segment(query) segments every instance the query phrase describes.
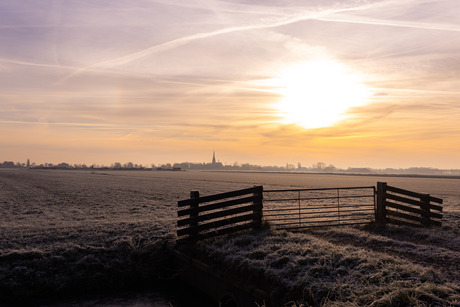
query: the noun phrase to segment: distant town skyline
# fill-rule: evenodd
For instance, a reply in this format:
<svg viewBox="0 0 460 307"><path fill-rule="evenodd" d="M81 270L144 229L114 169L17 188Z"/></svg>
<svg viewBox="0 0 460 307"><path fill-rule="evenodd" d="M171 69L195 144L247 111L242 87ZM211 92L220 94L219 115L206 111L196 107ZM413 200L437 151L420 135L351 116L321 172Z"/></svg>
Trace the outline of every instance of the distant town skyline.
<svg viewBox="0 0 460 307"><path fill-rule="evenodd" d="M380 168L363 165L350 165L337 167L335 164L320 161L310 164L305 164L298 162L288 161L282 164L274 164L252 163L245 161L222 162L217 158L216 151L213 150L209 160L204 159L201 161L169 161L157 163L151 161L146 163L134 162L136 160L120 161L116 161L112 162L108 161L100 163L70 162L63 160L59 162L53 161L45 161L35 162L29 158L25 161L11 161L5 160L2 164L0 161L0 167L13 167L18 166L27 168L40 166L41 167L71 167L84 168L99 167L122 168L147 168L168 167L190 165L194 165L194 169L201 165L211 168L218 168L231 166L237 168L245 165L251 169L261 168L274 169L297 170L301 169L305 170L310 169L333 172L337 170L362 170L366 172L369 170L406 170L410 169L415 170L421 170L421 172L440 171L451 171L460 172L460 168L438 168L430 166L394 167L384 167Z"/></svg>
<svg viewBox="0 0 460 307"><path fill-rule="evenodd" d="M115 162L108 164L93 164L77 163L73 164L65 162L61 162L56 164L47 162L38 164L28 159L25 163L9 161L0 162L0 168L55 169L102 169L129 170L156 170L165 171L170 170L174 171L189 170L207 170L236 171L240 170L245 171L291 172L337 173L362 174L380 174L397 175L460 176L460 169L443 169L428 167L390 168L353 167L339 168L331 164L327 164L323 162L317 162L309 166L305 166L300 163L295 164L287 163L283 166L277 165L265 165L245 163L240 163L236 161L232 164L223 163L217 160L215 151L214 149L211 161L205 162L170 162L162 164L157 164L153 163L147 164L139 164L131 162Z"/></svg>
<svg viewBox="0 0 460 307"><path fill-rule="evenodd" d="M175 161L208 162L209 152L215 149L222 164L239 162L262 165L313 164L321 160L343 169L350 166L380 168L430 167L443 169L460 168L460 79L457 74L460 69L460 2L444 0L372 0L216 1L154 1L122 0L109 2L100 0L64 1L2 0L0 7L0 160L60 163L108 164L112 161L131 161L138 164L160 164Z"/></svg>

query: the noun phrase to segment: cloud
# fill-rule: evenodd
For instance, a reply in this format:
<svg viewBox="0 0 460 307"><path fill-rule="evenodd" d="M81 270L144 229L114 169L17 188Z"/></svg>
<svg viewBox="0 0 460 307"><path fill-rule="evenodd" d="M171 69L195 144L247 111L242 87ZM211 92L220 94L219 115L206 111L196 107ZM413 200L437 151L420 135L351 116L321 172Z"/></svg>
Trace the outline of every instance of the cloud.
<svg viewBox="0 0 460 307"><path fill-rule="evenodd" d="M320 10L309 8L305 9L300 7L289 8L288 12L282 15L278 12L285 11L277 7L272 9L267 18L260 18L256 20L240 26L235 26L225 27L211 31L196 33L175 39L159 44L150 47L127 55L102 61L89 66L80 68L63 80L68 79L75 75L90 69L98 69L111 68L127 64L145 57L155 55L184 45L194 41L231 33L264 29L275 28L303 21L312 20L320 20L329 15L344 12L360 11L395 3L395 1L383 1L379 3L351 6L345 6L337 8L328 8Z"/></svg>

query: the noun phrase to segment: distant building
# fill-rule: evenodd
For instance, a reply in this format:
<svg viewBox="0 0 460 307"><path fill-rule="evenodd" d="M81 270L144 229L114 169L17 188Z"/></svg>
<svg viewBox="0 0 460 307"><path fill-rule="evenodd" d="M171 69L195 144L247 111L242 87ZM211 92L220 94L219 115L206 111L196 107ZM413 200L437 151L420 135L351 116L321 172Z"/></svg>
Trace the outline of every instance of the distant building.
<svg viewBox="0 0 460 307"><path fill-rule="evenodd" d="M27 162L26 167L29 168L30 168L30 159L27 159Z"/></svg>
<svg viewBox="0 0 460 307"><path fill-rule="evenodd" d="M207 163L205 164L205 168L210 169L219 169L223 168L223 164L222 163L217 161L215 153L215 149L213 152L212 162L211 163Z"/></svg>

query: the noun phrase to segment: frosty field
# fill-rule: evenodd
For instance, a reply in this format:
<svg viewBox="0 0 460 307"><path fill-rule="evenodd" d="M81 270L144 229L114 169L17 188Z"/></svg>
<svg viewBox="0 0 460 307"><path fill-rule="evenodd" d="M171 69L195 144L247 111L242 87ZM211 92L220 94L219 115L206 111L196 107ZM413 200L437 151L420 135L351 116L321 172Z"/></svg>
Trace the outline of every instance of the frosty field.
<svg viewBox="0 0 460 307"><path fill-rule="evenodd" d="M393 186L430 194L444 199L443 228L423 229L395 226L379 227L374 225L318 229L294 233L271 228L227 238L218 238L198 244L198 252L231 274L244 276L269 289L272 296L281 302L310 305L365 305L378 306L393 305L460 306L460 179L296 174L207 172L110 171L16 170L0 169L0 305L60 297L77 296L87 293L111 293L118 290L147 288L153 290L171 275L166 266L168 251L175 246L176 201L188 198L191 190L199 190L201 195L211 194L259 185L267 189L367 186L382 180Z"/></svg>

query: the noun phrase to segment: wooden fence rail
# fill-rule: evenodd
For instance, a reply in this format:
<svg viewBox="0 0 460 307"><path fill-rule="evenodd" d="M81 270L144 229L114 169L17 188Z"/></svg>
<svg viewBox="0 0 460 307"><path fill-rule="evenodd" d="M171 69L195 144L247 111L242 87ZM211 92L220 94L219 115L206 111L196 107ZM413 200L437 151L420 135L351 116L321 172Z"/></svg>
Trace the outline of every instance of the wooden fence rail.
<svg viewBox="0 0 460 307"><path fill-rule="evenodd" d="M282 202L275 208L266 207L264 215L266 220L278 228L303 228L317 226L334 226L361 223L372 221L374 216L377 222L427 227L432 226L441 226L442 212L442 199L424 194L389 186L384 182L378 182L376 191L374 187L328 188L319 189L273 190L265 191L268 195L267 202L271 203ZM191 191L190 199L178 201L178 214L177 229L178 242L188 241L192 242L202 239L252 228L261 228L263 213L263 186L257 186L250 188L201 197L198 191ZM336 191L336 195L304 196L299 193L327 192L325 191ZM290 193L298 193L295 197L288 196L273 199L269 194ZM370 189L372 193L347 194L343 191L365 190ZM378 201L373 202L375 193ZM338 202L331 205L330 201ZM360 198L366 201L359 202Z"/></svg>
<svg viewBox="0 0 460 307"><path fill-rule="evenodd" d="M262 210L263 190L263 186L254 186L256 187L207 196L200 197L198 191L192 191L190 199L184 200L178 202L178 207L188 207L178 211L178 217L186 217L177 221L177 225L180 229L177 230L178 242L192 241L234 232L241 230L260 227L262 222Z"/></svg>
<svg viewBox="0 0 460 307"><path fill-rule="evenodd" d="M381 222L387 222L412 226L421 226L428 227L432 225L437 226L441 226L442 213L442 206L431 203L442 204L443 200L429 195L406 190L390 186L389 186L384 182L377 182L377 198L376 221ZM439 211L434 213L432 210Z"/></svg>

